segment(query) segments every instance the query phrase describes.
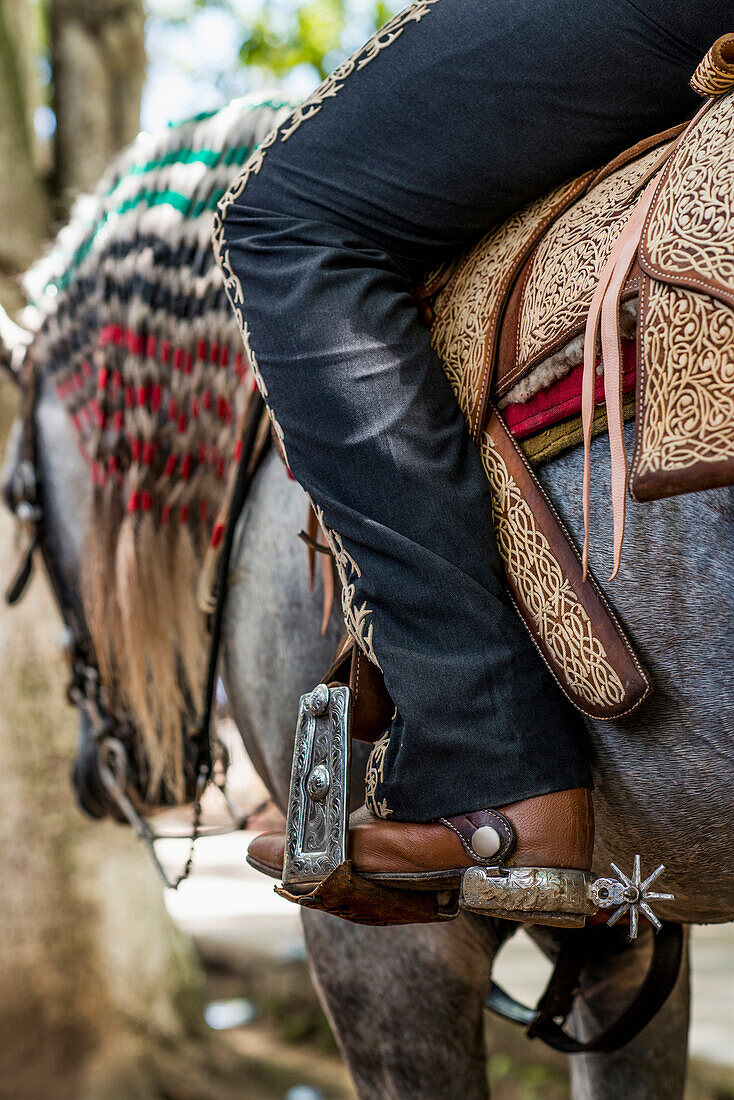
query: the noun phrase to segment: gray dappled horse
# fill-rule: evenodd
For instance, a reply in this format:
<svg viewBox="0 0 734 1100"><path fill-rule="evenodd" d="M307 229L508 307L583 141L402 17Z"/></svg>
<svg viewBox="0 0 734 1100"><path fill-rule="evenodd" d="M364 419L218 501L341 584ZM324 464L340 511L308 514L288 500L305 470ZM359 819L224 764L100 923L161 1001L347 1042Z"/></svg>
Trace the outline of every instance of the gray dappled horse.
<svg viewBox="0 0 734 1100"><path fill-rule="evenodd" d="M644 869L665 862L664 888L675 892L675 901L659 905L661 917L692 923L734 919L734 816L730 787L734 748L734 667L730 658L734 619L729 566L734 556L734 488L629 507L626 546L621 572L608 593L655 681L655 696L641 711L613 724L586 720L596 783L597 836L594 871L604 872L612 858L626 870L640 851ZM302 911L309 956L317 987L361 1096L400 1100L477 1100L487 1095L482 1007L496 953L512 927L468 913L445 925L379 928L357 926L320 913ZM272 451L259 471L237 529L223 647L223 675L233 715L255 766L282 808L286 800L298 697L320 680L342 629L335 613L325 637L319 633L321 592L308 592L303 544L296 539L306 514L306 498ZM685 966L672 996L652 1023L622 1051L613 1055L584 1055L571 1060L575 1097L669 1100L682 1095L688 1014L688 978ZM41 363L37 419L47 541L57 567L78 588L92 494L89 472L67 413ZM649 934L602 967L586 969L574 1024L583 1037L619 1012L646 971ZM538 471L541 479L578 544L581 533L581 454L578 447ZM593 443L594 560L598 562L612 542L605 440ZM268 107L251 112L253 121L218 128L217 141L233 148L249 126L250 145L279 117ZM97 244L84 251L87 306ZM7 458L5 480L11 481L17 459L17 431ZM122 216L98 246L129 231ZM162 227L170 245L181 224L168 220ZM159 168L147 169L146 195L154 191ZM536 939L552 954L554 935L546 929ZM183 340L187 324L184 310L177 334ZM169 194L170 178L158 182ZM135 213L128 194L126 214Z"/></svg>

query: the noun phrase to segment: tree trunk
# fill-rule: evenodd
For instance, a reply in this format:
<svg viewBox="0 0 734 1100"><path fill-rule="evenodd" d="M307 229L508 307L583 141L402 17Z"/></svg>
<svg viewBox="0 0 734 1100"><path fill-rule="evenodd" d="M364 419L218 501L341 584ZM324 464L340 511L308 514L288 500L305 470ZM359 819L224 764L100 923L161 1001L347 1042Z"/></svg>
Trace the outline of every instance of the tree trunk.
<svg viewBox="0 0 734 1100"><path fill-rule="evenodd" d="M57 118L56 141L56 191L66 205L77 193L94 187L115 152L134 138L139 128L140 100L145 71L143 0L50 0L50 29L55 111Z"/></svg>
<svg viewBox="0 0 734 1100"><path fill-rule="evenodd" d="M243 1082L243 1061L213 1039L203 1023L204 980L191 943L173 926L163 903L162 888L142 847L126 827L89 821L75 808L69 777L75 730L75 714L64 702L65 671L54 644L59 625L45 584L38 577L19 609L0 608L0 930L0 1099L53 1097L59 1100L228 1100L265 1095ZM11 520L5 512L0 514L0 574L4 581L11 572Z"/></svg>
<svg viewBox="0 0 734 1100"><path fill-rule="evenodd" d="M34 91L35 80L34 21L38 16L35 6L27 0L0 0L0 227L0 302L11 312L23 304L17 276L38 256L49 229L49 198L37 168L32 123L32 113L36 98Z"/></svg>
<svg viewBox="0 0 734 1100"><path fill-rule="evenodd" d="M0 604L0 1091L0 1100L53 1097L60 1100L242 1100L266 1095L242 1079L244 1061L213 1038L203 1022L204 987L202 971L192 945L173 925L164 906L161 886L145 852L128 828L86 820L74 805L70 781L76 719L64 702L65 670L53 644L60 625L45 584L37 578L21 607L12 611ZM137 134L144 65L142 0L50 0L54 104L57 116L56 187L67 195L94 186L113 154ZM36 162L31 116L34 103L32 74L39 29L29 19L39 8L27 0L0 0L0 293L8 310L21 303L11 280L38 256L49 229L50 204ZM14 564L10 516L0 509L0 579L9 578ZM8 386L1 384L0 404L5 412Z"/></svg>

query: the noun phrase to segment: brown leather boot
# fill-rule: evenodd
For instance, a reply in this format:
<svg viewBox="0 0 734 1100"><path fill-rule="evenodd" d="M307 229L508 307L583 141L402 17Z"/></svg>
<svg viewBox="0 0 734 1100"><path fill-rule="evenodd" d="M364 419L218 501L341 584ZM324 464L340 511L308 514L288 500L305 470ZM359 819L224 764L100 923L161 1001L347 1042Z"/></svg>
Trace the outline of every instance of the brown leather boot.
<svg viewBox="0 0 734 1100"><path fill-rule="evenodd" d="M349 835L350 857L354 871L365 879L390 887L414 890L451 890L459 887L467 868L541 868L588 871L591 864L594 836L592 793L583 787L530 798L495 810L474 811L423 825L377 818L365 806L351 815ZM282 875L285 833L263 833L250 843L247 859L254 868L277 879ZM520 912L514 919L530 919Z"/></svg>

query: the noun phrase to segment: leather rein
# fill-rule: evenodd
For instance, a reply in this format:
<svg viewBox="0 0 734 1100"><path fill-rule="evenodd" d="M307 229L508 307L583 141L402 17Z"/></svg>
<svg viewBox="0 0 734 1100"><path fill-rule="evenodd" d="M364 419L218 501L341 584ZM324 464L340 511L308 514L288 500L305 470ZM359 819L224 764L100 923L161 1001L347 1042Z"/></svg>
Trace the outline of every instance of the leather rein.
<svg viewBox="0 0 734 1100"><path fill-rule="evenodd" d="M15 517L23 540L20 564L4 596L10 607L20 602L32 577L35 557L39 553L64 629L63 648L70 669L67 698L88 720L98 752L98 769L102 784L123 819L129 823L148 848L156 868L166 885L174 890L191 872L195 841L202 835L212 836L241 830L270 803L270 799L243 815L237 812L228 797L224 775L218 775L212 749L211 732L229 572L236 526L254 478L271 445L270 433L258 430L266 412L264 402L258 394L242 440L242 450L219 558L212 611L208 618L209 650L200 717L194 729L186 734L193 748L193 767L196 778L191 832L156 834L130 794L128 782L130 759L128 747L134 744L134 724L129 714L111 709L107 703L92 639L78 598L55 559L49 544L44 503L40 437L38 427L39 378L29 349L20 367L12 372L20 391L20 424L19 457L5 502ZM232 820L232 826L201 828L201 799L210 782L219 788ZM189 852L182 872L172 880L162 865L154 845L161 838L190 840Z"/></svg>

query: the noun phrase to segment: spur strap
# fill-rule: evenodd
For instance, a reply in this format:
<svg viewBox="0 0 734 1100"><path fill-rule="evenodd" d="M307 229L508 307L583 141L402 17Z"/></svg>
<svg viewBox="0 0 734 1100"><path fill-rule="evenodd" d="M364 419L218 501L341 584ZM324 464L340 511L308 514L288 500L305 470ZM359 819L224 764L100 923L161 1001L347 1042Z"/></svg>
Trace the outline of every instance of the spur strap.
<svg viewBox="0 0 734 1100"><path fill-rule="evenodd" d="M516 836L514 828L506 816L499 811L492 809L486 809L439 819L441 823L457 835L466 853L478 863L496 865L511 854L516 844Z"/></svg>

